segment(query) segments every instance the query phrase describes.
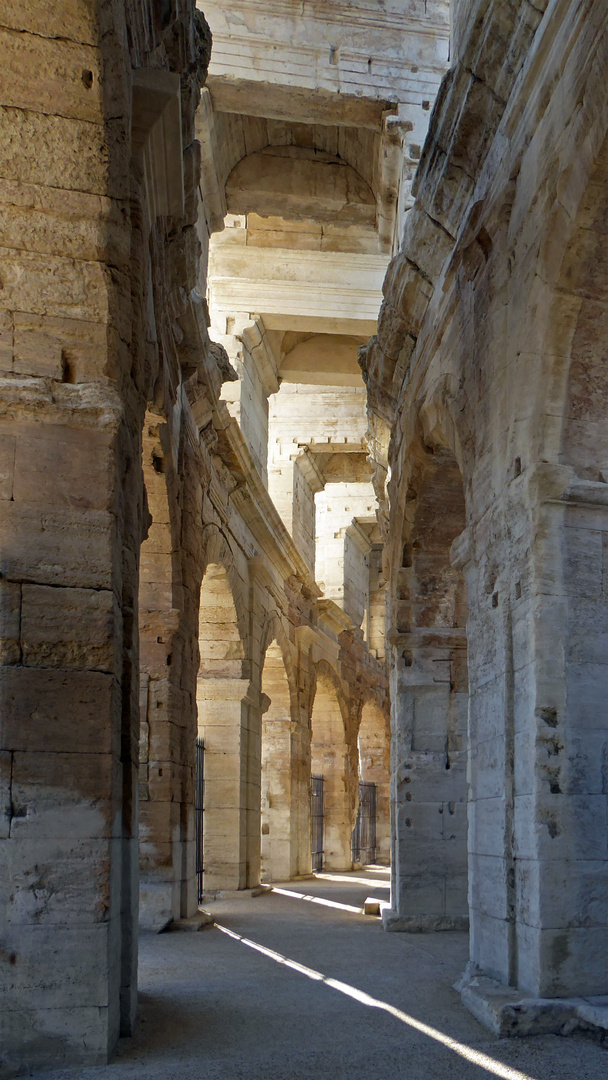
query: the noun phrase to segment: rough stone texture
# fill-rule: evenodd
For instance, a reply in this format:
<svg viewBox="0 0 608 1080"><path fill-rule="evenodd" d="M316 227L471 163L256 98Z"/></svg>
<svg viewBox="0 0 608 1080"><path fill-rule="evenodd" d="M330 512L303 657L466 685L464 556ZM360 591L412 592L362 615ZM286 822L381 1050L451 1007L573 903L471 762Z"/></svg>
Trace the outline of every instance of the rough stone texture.
<svg viewBox="0 0 608 1080"><path fill-rule="evenodd" d="M398 98L387 103L365 70L343 110L334 87L335 121L312 130L294 95L290 118L237 106L219 35L212 102L204 83L211 47L209 28L190 0L168 3L64 0L44 12L31 0L0 6L0 278L1 720L0 746L1 1034L1 1074L52 1064L103 1062L136 1019L137 916L147 931L190 920L197 911L195 739L205 739L204 889L257 888L261 879L304 874L310 870L311 717L327 691L340 752L331 766L335 802L327 821L328 857L348 869L359 774L357 738L363 707L375 709L375 739L366 769L385 757L388 704L377 531L345 508L331 567L352 566L335 596L315 582L315 495L326 485L364 484L367 516L375 513L365 437L365 391L354 355L374 328L395 215L403 127ZM429 13L445 47L445 4ZM426 117L421 87L411 110L419 127ZM434 56L429 86L436 88L445 58ZM352 12L338 19L344 37L352 31ZM292 77L287 69L280 95L285 109ZM327 110L327 86L319 86L317 108ZM375 57L391 50L377 37Z"/></svg>
<svg viewBox="0 0 608 1080"><path fill-rule="evenodd" d="M542 1025L547 1000L600 996L608 991L608 948L606 786L597 768L607 749L603 536L606 528L604 338L605 165L608 124L603 83L607 64L605 5L462 2L454 9L454 63L439 92L415 184L416 201L406 221L403 244L387 270L378 333L362 355L370 413L370 435L376 458L375 482L388 544L384 559L391 585L388 639L392 647L394 850L394 916L406 920L412 912L410 878L415 813L444 798L464 809L465 787L451 788L464 767L464 697L468 688L468 880L472 978L494 980L525 998ZM428 705L421 712L429 757L417 794L401 771L415 762L423 692ZM464 898L464 858L444 867L444 883ZM432 759L442 741L458 766L440 776ZM432 849L426 844L414 863L421 872ZM425 894L415 913L423 916L429 903ZM427 528L423 512L437 501ZM465 821L454 843L463 847Z"/></svg>

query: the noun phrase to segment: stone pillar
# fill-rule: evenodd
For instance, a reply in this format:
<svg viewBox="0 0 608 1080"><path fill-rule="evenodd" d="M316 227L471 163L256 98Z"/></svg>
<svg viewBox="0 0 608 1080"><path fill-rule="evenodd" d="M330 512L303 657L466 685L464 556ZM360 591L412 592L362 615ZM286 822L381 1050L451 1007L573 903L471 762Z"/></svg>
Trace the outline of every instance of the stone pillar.
<svg viewBox="0 0 608 1080"><path fill-rule="evenodd" d="M2 666L0 670L2 809L0 889L4 914L1 943L7 998L2 1004L2 1049L8 1061L31 1064L82 1060L104 1062L118 1037L119 1026L128 1031L133 1020L136 988L137 839L137 752L136 623L132 618L136 597L137 536L118 511L119 480L130 451L121 429L119 400L110 393L96 395L79 386L45 391L32 380L21 382L4 382L4 403L11 402L0 440L3 449L5 506L2 517ZM128 493L137 519L137 490ZM131 574L125 573L123 559L129 551ZM56 356L60 354L61 328L58 323Z"/></svg>
<svg viewBox="0 0 608 1080"><path fill-rule="evenodd" d="M384 917L385 928L396 930L433 930L466 928L467 922L467 844L466 757L467 695L466 639L462 629L436 627L399 635L394 646L392 712L392 774L394 846L392 870L392 907Z"/></svg>
<svg viewBox="0 0 608 1080"><path fill-rule="evenodd" d="M77 4L15 7L1 37L0 63L13 76L4 81L0 169L4 232L1 262L0 363L0 716L0 880L2 1000L0 1004L0 1069L105 1063L121 1030L130 1032L136 1004L137 820L137 579L141 524L141 416L133 370L129 213L129 88L124 77L120 21L102 32L97 22L102 6ZM103 89L111 83L113 121L107 124ZM105 71L99 38L114 57L110 75Z"/></svg>
<svg viewBox="0 0 608 1080"><path fill-rule="evenodd" d="M542 465L518 482L509 507L500 509L501 518L508 521L514 556L492 582L484 578L472 553L484 547L492 560L492 545L505 536L497 521L473 534L466 572L472 616L469 642L471 662L470 736L471 742L469 859L471 918L471 963L463 984L463 1001L494 1030L559 1031L585 998L608 993L608 841L605 766L608 750L606 637L608 622L605 552L608 548L608 501L604 484L576 480L567 469Z"/></svg>
<svg viewBox="0 0 608 1080"><path fill-rule="evenodd" d="M277 706L272 705L262 719L262 837L261 847L264 881L288 880L293 874L292 811L292 775L291 720L289 713L282 710L280 701Z"/></svg>
<svg viewBox="0 0 608 1080"><path fill-rule="evenodd" d="M205 741L204 834L204 890L245 888L247 884L247 752L248 734L246 722L246 695L250 681L239 678L208 678L199 674L197 696L199 719L199 734Z"/></svg>
<svg viewBox="0 0 608 1080"><path fill-rule="evenodd" d="M352 866L352 832L355 822L355 805L357 777L346 741L344 720L336 691L327 676L318 676L312 719L311 773L324 776L324 847L323 868L330 870L350 870Z"/></svg>

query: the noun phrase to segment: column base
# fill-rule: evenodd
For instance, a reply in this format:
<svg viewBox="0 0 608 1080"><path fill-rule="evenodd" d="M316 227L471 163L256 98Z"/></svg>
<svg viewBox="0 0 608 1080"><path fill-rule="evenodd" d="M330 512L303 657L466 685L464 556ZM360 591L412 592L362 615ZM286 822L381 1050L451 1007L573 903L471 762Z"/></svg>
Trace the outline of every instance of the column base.
<svg viewBox="0 0 608 1080"><path fill-rule="evenodd" d="M402 916L389 907L382 910L383 930L391 932L425 933L443 931L469 931L469 921L468 916L430 915L420 915Z"/></svg>
<svg viewBox="0 0 608 1080"><path fill-rule="evenodd" d="M586 1031L602 1038L608 1038L608 995L601 996L562 998L535 998L524 992L506 986L490 978L466 971L462 978L453 987L460 992L462 1003L478 1020L494 1034L500 1037L546 1034L569 1035L576 1031Z"/></svg>

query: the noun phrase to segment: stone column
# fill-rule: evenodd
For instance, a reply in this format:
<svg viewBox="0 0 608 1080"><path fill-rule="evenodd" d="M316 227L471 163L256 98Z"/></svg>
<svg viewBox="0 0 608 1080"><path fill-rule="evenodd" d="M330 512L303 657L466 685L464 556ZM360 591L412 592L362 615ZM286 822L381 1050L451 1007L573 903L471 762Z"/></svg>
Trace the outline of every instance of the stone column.
<svg viewBox="0 0 608 1080"><path fill-rule="evenodd" d="M467 924L467 847L466 752L467 699L466 638L462 629L435 627L393 636L392 755L393 848L391 909L384 914L384 928L396 930L428 930L465 928Z"/></svg>
<svg viewBox="0 0 608 1080"><path fill-rule="evenodd" d="M247 751L246 696L250 680L238 678L209 678L199 675L197 695L199 718L199 733L205 742L204 833L204 890L245 888L247 883Z"/></svg>
<svg viewBox="0 0 608 1080"><path fill-rule="evenodd" d="M509 521L512 557L491 586L468 562L470 613L471 699L470 710L471 766L470 844L471 966L462 986L464 1002L497 1031L558 1031L574 1017L582 999L608 993L608 839L606 792L608 666L605 653L608 618L606 575L608 540L608 500L605 484L577 480L566 468L541 465L517 482L507 512L501 508L502 521ZM472 549L478 550L489 538L478 529ZM506 536L495 518L490 528L495 539Z"/></svg>

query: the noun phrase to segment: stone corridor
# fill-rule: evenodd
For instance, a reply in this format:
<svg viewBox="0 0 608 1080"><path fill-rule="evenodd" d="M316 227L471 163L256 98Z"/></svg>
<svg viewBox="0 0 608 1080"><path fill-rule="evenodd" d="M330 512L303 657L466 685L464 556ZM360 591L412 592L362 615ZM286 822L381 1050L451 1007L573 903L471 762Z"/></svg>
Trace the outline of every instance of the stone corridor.
<svg viewBox="0 0 608 1080"><path fill-rule="evenodd" d="M388 1080L494 1076L509 1080L584 1080L607 1072L608 980L608 0L0 0L0 1080L49 1068L93 1080L356 1078ZM201 933L178 933L206 897L218 925ZM382 920L358 911L372 888L383 898Z"/></svg>
<svg viewBox="0 0 608 1080"><path fill-rule="evenodd" d="M42 1074L45 1080L370 1080L603 1080L606 1074L606 1051L588 1038L533 1035L526 1039L496 1039L465 1010L451 984L461 974L467 959L467 934L450 931L439 935L384 934L379 919L273 892L252 898L248 891L207 905L219 925L197 933L170 933L143 936L140 943L141 1023L134 1038L121 1041L115 1061L106 1068L64 1069ZM357 909L369 895L387 899L388 874L382 867L348 874L324 874L313 880L286 883L278 888ZM375 1006L349 995L357 990L375 1000ZM415 1023L428 1026L432 1033L416 1030ZM386 1005L396 1010L397 1016L382 1009Z"/></svg>

